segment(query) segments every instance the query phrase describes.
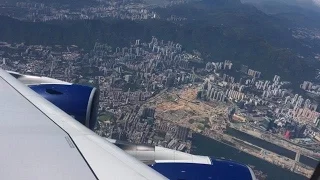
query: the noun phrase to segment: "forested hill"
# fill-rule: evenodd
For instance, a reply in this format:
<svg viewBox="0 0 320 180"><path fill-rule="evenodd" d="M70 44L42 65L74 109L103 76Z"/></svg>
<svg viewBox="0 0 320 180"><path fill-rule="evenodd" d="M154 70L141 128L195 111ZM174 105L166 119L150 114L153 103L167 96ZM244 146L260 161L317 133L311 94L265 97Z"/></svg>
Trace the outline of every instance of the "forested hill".
<svg viewBox="0 0 320 180"><path fill-rule="evenodd" d="M126 46L136 39L149 40L153 35L160 39L169 40L181 43L186 50L190 50L195 49L199 50L207 61L214 61L228 59L232 60L237 64L246 64L253 68L262 71L265 76L269 78L274 74L278 74L288 80L293 80L297 82L313 75L314 68L304 60L298 59L294 53L287 49L273 46L261 37L253 35L241 29L220 26L214 26L211 24L195 22L189 22L185 24L177 24L166 21L158 20L142 21L136 22L127 20L91 21L76 21L60 23L39 23L23 22L6 17L0 17L0 40L11 42L25 42L29 44L76 44L85 48L92 48L95 41L106 42L113 46Z"/></svg>

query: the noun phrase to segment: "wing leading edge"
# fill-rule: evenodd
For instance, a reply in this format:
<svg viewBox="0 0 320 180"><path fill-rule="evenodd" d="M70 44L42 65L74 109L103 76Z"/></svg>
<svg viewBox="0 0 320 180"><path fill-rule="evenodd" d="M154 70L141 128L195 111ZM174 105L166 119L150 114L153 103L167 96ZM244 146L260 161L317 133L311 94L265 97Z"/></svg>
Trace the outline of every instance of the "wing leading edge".
<svg viewBox="0 0 320 180"><path fill-rule="evenodd" d="M154 180L166 178L139 161L127 154L117 147L88 129L55 106L27 87L6 72L0 69L0 140L3 144L0 155L0 160L7 163L0 163L0 175L6 179L84 179L88 180L93 179L150 179Z"/></svg>

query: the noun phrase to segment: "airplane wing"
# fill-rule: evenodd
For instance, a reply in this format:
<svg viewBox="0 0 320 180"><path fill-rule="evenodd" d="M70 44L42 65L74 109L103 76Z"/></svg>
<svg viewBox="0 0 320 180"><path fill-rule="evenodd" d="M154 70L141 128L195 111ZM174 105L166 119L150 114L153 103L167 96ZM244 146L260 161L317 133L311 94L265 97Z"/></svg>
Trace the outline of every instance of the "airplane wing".
<svg viewBox="0 0 320 180"><path fill-rule="evenodd" d="M127 154L116 146L92 132L80 123L27 87L5 71L0 68L0 142L2 143L0 152L0 175L2 179L12 180L27 179L44 179L48 180L67 179L87 180L96 179L150 179L154 180L166 178L146 165Z"/></svg>

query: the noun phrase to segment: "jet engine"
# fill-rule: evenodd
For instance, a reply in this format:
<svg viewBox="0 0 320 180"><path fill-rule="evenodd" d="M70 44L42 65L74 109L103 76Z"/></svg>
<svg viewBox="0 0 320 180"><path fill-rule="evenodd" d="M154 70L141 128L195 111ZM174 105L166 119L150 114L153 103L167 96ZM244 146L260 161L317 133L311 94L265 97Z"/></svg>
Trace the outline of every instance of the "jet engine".
<svg viewBox="0 0 320 180"><path fill-rule="evenodd" d="M59 80L52 78L40 76L27 75L21 74L16 72L8 71L11 75L29 87L37 93L49 101L68 114L74 117L78 121L87 127L93 130L96 124L97 118L97 114L99 98L99 90L93 87L78 85Z"/></svg>
<svg viewBox="0 0 320 180"><path fill-rule="evenodd" d="M93 130L96 124L97 117L97 113L99 98L99 92L96 88L92 87L72 84L40 84L36 85L29 85L30 88L49 101L55 105L68 114L74 117L78 121L90 129Z"/></svg>

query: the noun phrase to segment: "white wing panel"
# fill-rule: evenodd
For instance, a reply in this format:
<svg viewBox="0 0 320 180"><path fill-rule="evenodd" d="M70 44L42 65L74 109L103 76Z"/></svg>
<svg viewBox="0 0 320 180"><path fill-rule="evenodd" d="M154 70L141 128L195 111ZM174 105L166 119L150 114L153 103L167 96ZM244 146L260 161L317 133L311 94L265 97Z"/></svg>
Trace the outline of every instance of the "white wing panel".
<svg viewBox="0 0 320 180"><path fill-rule="evenodd" d="M89 180L95 178L90 171L90 167L98 179L147 179L151 180L168 179L163 176L139 161L130 156L114 145L105 140L88 129L61 110L21 83L4 71L0 69L0 76L9 83L0 82L0 84L6 85L10 84L14 89L4 91L5 95L3 95L3 90L0 85L0 100L4 99L8 102L12 95L10 92L18 93L20 96L15 95L15 100L10 103L3 108L2 112L6 112L5 117L15 120L19 119L20 121L6 125L13 127L7 133L19 135L20 130L13 128L16 125L19 127L19 123L24 120L25 124L21 124L21 130L24 126L29 130L20 133L20 135L28 132L33 135L26 139L38 142L30 149L27 148L28 152L34 152L44 156L50 155L51 151L54 151L51 159L50 166L53 172L67 173L77 175L76 178L65 176L60 177L50 176L54 179L84 179ZM50 141L53 143L43 142L47 139L50 139L48 133L52 136L58 136L55 130L61 133L57 141ZM37 167L43 164L47 163L48 158L44 157L38 157L40 161L35 163ZM22 149L26 144L16 142L19 148L15 154L23 153ZM14 163L21 170L24 166ZM63 141L68 149L66 151L62 145ZM12 170L15 168L11 167L0 171ZM31 163L34 157L30 155L31 159L26 157ZM47 174L44 167L40 173ZM0 126L0 136L2 129L8 128ZM85 176L88 171L93 176ZM20 106L15 110L11 110L15 106ZM86 165L86 167L78 167L82 164ZM22 99L30 103L19 101ZM74 157L77 156L77 160L73 160ZM4 138L13 142L12 139ZM22 158L20 154L17 159ZM27 125L30 121L32 125ZM46 132L48 136L43 136ZM33 138L36 136L41 136L38 138ZM89 168L85 162L89 163ZM26 178L29 179L38 179L36 178ZM27 114L26 116L20 115L22 114ZM40 179L49 179L41 177ZM0 114L1 112L1 104L0 106ZM11 114L19 114L15 116ZM51 129L51 126L56 127ZM27 171L22 172L27 174ZM47 147L40 147L44 145Z"/></svg>
<svg viewBox="0 0 320 180"><path fill-rule="evenodd" d="M1 144L0 157L0 175L1 179L10 179L14 180L25 179L50 179L54 180L59 179L96 179L94 175L77 149L73 145L68 135L44 114L40 110L36 108L26 99L3 79L0 77L0 125L0 140Z"/></svg>

